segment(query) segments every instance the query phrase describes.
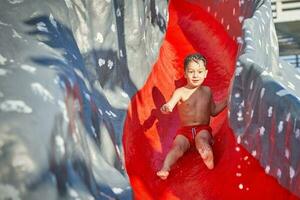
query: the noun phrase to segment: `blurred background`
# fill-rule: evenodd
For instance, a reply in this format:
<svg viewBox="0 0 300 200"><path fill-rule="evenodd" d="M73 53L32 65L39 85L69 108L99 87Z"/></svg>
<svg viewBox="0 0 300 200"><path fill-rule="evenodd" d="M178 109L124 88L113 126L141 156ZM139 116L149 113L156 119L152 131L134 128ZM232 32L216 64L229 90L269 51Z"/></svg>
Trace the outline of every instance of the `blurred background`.
<svg viewBox="0 0 300 200"><path fill-rule="evenodd" d="M300 0L272 0L272 7L273 17L278 38L279 46L279 51L280 57L284 60L297 68L300 74Z"/></svg>

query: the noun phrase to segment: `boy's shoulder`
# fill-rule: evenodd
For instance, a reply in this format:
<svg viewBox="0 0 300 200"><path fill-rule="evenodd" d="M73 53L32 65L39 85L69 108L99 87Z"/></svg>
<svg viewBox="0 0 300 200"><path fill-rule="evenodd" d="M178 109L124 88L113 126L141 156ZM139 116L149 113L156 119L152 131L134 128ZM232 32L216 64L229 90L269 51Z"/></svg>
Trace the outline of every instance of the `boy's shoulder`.
<svg viewBox="0 0 300 200"><path fill-rule="evenodd" d="M173 93L175 95L181 95L183 91L182 88L183 87L178 87L180 88L176 88Z"/></svg>
<svg viewBox="0 0 300 200"><path fill-rule="evenodd" d="M208 86L200 86L206 91L211 92L211 88Z"/></svg>
<svg viewBox="0 0 300 200"><path fill-rule="evenodd" d="M212 92L210 87L208 86L201 86L201 87L206 93L211 94Z"/></svg>
<svg viewBox="0 0 300 200"><path fill-rule="evenodd" d="M183 85L182 87L176 88L174 92L182 92L183 91L185 87Z"/></svg>

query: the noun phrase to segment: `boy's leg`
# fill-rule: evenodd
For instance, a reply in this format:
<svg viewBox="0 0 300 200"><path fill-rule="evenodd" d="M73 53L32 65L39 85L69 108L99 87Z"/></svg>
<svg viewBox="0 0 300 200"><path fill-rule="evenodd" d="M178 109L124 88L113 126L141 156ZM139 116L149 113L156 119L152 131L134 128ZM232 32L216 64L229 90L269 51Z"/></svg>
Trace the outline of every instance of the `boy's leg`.
<svg viewBox="0 0 300 200"><path fill-rule="evenodd" d="M157 172L157 176L158 176L162 179L167 179L171 166L188 150L189 146L190 146L189 141L185 136L181 135L177 135L174 140L171 150L168 153L164 161L163 166L160 171Z"/></svg>
<svg viewBox="0 0 300 200"><path fill-rule="evenodd" d="M210 133L206 130L200 130L202 131L198 132L195 138L195 144L197 149L203 160L205 164L209 169L213 169L214 167L214 160L213 151L211 145L212 137Z"/></svg>

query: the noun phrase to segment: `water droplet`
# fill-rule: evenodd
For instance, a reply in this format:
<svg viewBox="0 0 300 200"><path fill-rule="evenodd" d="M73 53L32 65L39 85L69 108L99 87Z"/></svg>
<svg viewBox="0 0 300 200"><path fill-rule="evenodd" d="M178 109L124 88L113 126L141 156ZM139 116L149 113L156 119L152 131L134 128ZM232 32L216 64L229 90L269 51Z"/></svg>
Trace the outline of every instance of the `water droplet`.
<svg viewBox="0 0 300 200"><path fill-rule="evenodd" d="M238 187L240 187L238 188L242 190L244 186L242 186L244 185L240 183Z"/></svg>

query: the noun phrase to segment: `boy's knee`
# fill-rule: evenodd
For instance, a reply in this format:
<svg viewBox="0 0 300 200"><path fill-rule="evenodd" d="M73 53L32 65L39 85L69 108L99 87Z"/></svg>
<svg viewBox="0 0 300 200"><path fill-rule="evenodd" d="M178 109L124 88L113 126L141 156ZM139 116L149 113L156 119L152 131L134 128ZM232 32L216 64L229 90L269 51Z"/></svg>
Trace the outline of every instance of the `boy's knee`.
<svg viewBox="0 0 300 200"><path fill-rule="evenodd" d="M199 139L197 140L201 140L204 141L202 140L209 141L211 138L211 134L209 132L205 131L201 132L199 132L196 137Z"/></svg>

